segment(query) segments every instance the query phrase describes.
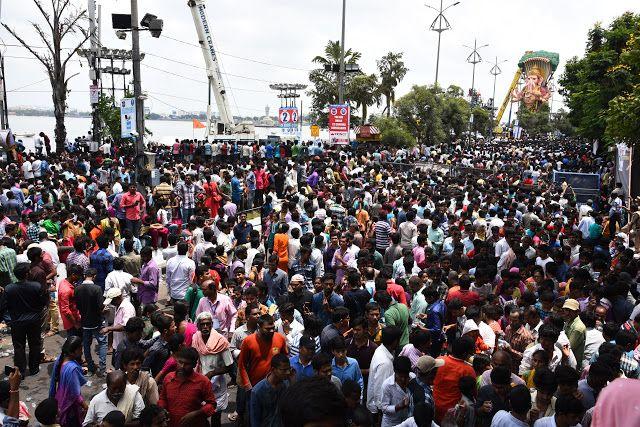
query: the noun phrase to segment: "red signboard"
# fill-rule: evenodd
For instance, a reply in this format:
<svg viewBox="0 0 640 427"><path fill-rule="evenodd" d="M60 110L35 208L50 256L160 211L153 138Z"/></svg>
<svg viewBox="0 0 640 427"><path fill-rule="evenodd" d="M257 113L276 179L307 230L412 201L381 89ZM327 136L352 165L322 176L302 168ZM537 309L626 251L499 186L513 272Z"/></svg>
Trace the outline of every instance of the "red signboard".
<svg viewBox="0 0 640 427"><path fill-rule="evenodd" d="M280 125L284 125L293 124L297 123L298 119L298 111L297 107L281 107L279 110L279 121Z"/></svg>

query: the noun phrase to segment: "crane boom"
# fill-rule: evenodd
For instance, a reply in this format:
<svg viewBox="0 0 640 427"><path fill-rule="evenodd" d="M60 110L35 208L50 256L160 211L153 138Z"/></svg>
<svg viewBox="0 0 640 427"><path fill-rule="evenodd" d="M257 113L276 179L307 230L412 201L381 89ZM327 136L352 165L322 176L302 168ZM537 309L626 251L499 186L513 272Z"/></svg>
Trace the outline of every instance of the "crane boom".
<svg viewBox="0 0 640 427"><path fill-rule="evenodd" d="M516 87L521 76L522 72L519 67L515 74L511 84L502 104L500 108L496 117L495 124L499 128L501 119L505 111L513 91Z"/></svg>
<svg viewBox="0 0 640 427"><path fill-rule="evenodd" d="M207 128L210 133L211 109L211 92L212 90L216 102L221 122L227 131L233 131L235 124L231 111L220 69L219 63L213 42L213 36L207 18L205 0L189 0L187 3L191 10L199 41L205 61L209 83L209 98L207 116Z"/></svg>

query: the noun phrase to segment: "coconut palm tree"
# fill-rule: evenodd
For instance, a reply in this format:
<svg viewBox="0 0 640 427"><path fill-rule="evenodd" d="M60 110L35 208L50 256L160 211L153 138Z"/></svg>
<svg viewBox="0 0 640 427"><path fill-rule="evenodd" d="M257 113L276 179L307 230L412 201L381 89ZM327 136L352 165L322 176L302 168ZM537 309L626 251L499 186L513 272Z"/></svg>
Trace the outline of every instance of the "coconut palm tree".
<svg viewBox="0 0 640 427"><path fill-rule="evenodd" d="M395 88L404 77L408 71L402 59L403 53L401 52L390 52L377 61L377 63L381 78L380 91L385 97L386 101L386 105L385 109L388 118L391 112L391 106L395 100Z"/></svg>
<svg viewBox="0 0 640 427"><path fill-rule="evenodd" d="M324 65L336 64L340 62L341 51L340 42L338 41L332 41L330 40L325 47L325 56L317 56L313 58L312 62ZM361 52L353 51L350 47L349 49L345 50L344 57L345 55L345 63L354 64L358 62L361 58Z"/></svg>

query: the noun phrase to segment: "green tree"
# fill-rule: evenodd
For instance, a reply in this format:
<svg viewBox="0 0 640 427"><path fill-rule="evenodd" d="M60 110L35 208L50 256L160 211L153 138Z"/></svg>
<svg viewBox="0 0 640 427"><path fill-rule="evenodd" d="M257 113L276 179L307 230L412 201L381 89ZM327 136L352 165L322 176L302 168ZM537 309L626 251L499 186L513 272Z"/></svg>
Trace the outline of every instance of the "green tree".
<svg viewBox="0 0 640 427"><path fill-rule="evenodd" d="M341 50L339 41L329 41L325 47L323 56L318 55L311 60L320 67L309 72L309 79L312 84L312 88L307 92L312 98L312 115L316 122L322 126L326 126L327 118L326 109L329 104L338 104L338 76L335 72L325 70L325 66L331 66L340 62ZM349 48L345 50L345 63L350 64L357 64L361 57L360 53ZM353 78L351 74L345 74L345 93L349 92L350 83Z"/></svg>
<svg viewBox="0 0 640 427"><path fill-rule="evenodd" d="M640 143L640 84L636 84L631 92L623 95L619 95L610 102L607 117L607 123L606 134L610 140L617 140L626 142L630 145L634 145Z"/></svg>
<svg viewBox="0 0 640 427"><path fill-rule="evenodd" d="M362 116L361 120L364 125L367 121L367 107L374 104L379 105L380 101L380 93L378 90L378 77L374 74L369 75L363 74L359 74L352 79L348 88L349 92L347 94L348 99L355 102L356 106L356 109L361 109Z"/></svg>
<svg viewBox="0 0 640 427"><path fill-rule="evenodd" d="M380 74L381 82L380 87L380 91L385 97L386 105L385 110L387 114L388 118L391 113L391 106L395 100L395 89L399 83L405 76L408 71L402 59L404 53L398 52L389 52L379 60L377 62L378 69Z"/></svg>
<svg viewBox="0 0 640 427"><path fill-rule="evenodd" d="M410 147L416 145L416 139L396 117L379 116L374 118L373 123L381 131L381 142L382 146L403 147Z"/></svg>
<svg viewBox="0 0 640 427"><path fill-rule="evenodd" d="M114 106L113 98L102 93L101 92L97 106L98 116L102 130L102 135L110 137L113 141L117 141L120 139L121 131L121 123L120 110L117 105Z"/></svg>
<svg viewBox="0 0 640 427"><path fill-rule="evenodd" d="M636 41L640 36L640 15L628 12L617 18L605 29L598 23L588 33L585 54L582 58L574 57L567 62L564 73L559 81L562 87L560 93L565 96L566 104L570 111L567 116L579 135L591 139L601 140L607 142L615 136L615 132L606 129L615 122L608 118L608 110L612 99L632 93L635 84L640 83L640 59L636 55Z"/></svg>
<svg viewBox="0 0 640 427"><path fill-rule="evenodd" d="M552 128L549 121L549 107L547 104L543 104L537 111L531 111L522 103L521 103L517 114L519 122L519 126L526 132L528 136L534 138L543 135L552 131Z"/></svg>
<svg viewBox="0 0 640 427"><path fill-rule="evenodd" d="M550 124L553 131L557 131L566 136L574 136L576 131L575 127L571 123L568 116L568 112L563 109L559 109L557 112L552 114Z"/></svg>
<svg viewBox="0 0 640 427"><path fill-rule="evenodd" d="M395 104L396 117L411 134L420 143L432 144L444 142L447 136L442 123L442 104L441 99L432 88L415 85L408 93L397 100Z"/></svg>
<svg viewBox="0 0 640 427"><path fill-rule="evenodd" d="M439 94L442 98L442 113L441 118L444 131L449 135L453 134L454 138L460 138L464 132L468 129L469 118L470 114L470 105L463 97L463 90L458 86L452 85L447 88L444 94Z"/></svg>
<svg viewBox="0 0 640 427"><path fill-rule="evenodd" d="M487 136L489 132L489 128L491 123L490 118L489 111L479 106L475 106L473 110L473 116L474 118L472 126L472 131L474 134L479 133L483 135L483 136Z"/></svg>

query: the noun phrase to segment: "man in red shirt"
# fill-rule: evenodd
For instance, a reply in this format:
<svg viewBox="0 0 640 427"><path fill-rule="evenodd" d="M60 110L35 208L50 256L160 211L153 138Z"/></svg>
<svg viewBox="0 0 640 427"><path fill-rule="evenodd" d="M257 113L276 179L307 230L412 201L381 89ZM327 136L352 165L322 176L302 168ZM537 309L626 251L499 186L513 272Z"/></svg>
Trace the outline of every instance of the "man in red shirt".
<svg viewBox="0 0 640 427"><path fill-rule="evenodd" d="M130 229L135 237L139 237L139 234L141 226L141 221L142 213L147 205L144 197L141 193L137 191L135 183L131 183L127 193L123 195L120 202L120 206L125 212L126 224L125 222L126 228Z"/></svg>
<svg viewBox="0 0 640 427"><path fill-rule="evenodd" d="M408 307L407 297L406 299L406 293L404 289L401 285L395 283L394 279L387 279L387 292L398 302Z"/></svg>
<svg viewBox="0 0 640 427"><path fill-rule="evenodd" d="M246 337L242 343L238 360L238 367L239 385L248 391L260 381L266 377L271 368L271 359L276 354L282 353L287 354L286 340L284 336L276 332L273 317L265 313L258 318L258 330L253 334Z"/></svg>
<svg viewBox="0 0 640 427"><path fill-rule="evenodd" d="M454 286L449 289L446 299L447 303L456 298L460 299L465 307L476 306L480 304L480 298L478 293L470 290L471 280L467 273L460 276L458 282L458 286Z"/></svg>
<svg viewBox="0 0 640 427"><path fill-rule="evenodd" d="M77 264L73 264L68 267L67 274L67 278L60 282L58 288L58 302L59 310L62 320L63 326L68 335L82 336L80 323L81 317L74 298L75 284L83 279L83 268Z"/></svg>
<svg viewBox="0 0 640 427"><path fill-rule="evenodd" d="M212 389L211 381L206 376L193 371L199 359L198 351L191 347L181 349L177 356L177 370L168 374L164 379L158 405L169 412L169 425L173 427L178 426L203 427L208 425L207 421L216 411L216 399Z"/></svg>

